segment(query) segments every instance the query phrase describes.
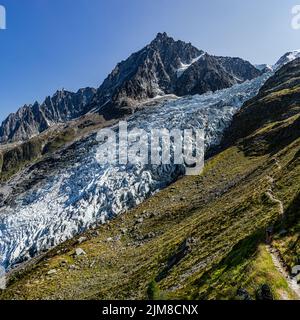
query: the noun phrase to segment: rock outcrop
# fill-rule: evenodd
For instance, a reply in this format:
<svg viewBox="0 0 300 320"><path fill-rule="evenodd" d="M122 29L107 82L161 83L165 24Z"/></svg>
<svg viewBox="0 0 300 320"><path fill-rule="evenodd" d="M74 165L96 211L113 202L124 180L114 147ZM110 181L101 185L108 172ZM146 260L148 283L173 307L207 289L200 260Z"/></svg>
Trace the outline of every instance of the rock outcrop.
<svg viewBox="0 0 300 320"><path fill-rule="evenodd" d="M84 88L75 93L63 90L56 92L52 97L48 96L42 104L36 102L32 105L26 105L20 109L15 113L10 114L2 124L0 128L0 142L4 143L9 142L23 141L36 135L44 131L56 123L63 123L81 116L87 112L86 108L90 103L95 93L95 89L89 88Z"/></svg>

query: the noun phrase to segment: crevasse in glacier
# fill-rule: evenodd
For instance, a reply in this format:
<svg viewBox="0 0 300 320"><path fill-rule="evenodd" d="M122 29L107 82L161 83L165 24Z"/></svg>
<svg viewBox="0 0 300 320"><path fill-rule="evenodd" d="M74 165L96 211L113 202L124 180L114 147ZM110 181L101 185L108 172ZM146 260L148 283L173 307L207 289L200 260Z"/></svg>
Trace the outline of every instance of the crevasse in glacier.
<svg viewBox="0 0 300 320"><path fill-rule="evenodd" d="M53 174L49 173L46 180L16 197L14 204L0 208L0 262L6 269L66 240L90 227L113 217L140 203L145 199L172 182L185 171L181 165L168 165L158 166L131 164L125 165L101 165L97 162L96 155L99 147L94 134L80 144L80 150L74 160ZM170 129L203 128L205 132L205 144L206 148L219 144L224 130L229 124L234 114L242 105L246 101L256 95L261 87L271 74L269 73L250 81L213 93L186 97L163 103L154 107L148 107L131 116L128 120L128 127L138 127L147 130L165 128Z"/></svg>

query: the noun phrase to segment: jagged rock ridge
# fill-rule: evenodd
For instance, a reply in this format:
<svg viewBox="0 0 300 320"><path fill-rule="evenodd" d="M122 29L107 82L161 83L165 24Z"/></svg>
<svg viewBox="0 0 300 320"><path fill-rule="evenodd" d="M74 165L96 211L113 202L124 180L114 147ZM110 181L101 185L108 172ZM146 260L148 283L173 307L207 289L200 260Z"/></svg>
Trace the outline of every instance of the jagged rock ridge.
<svg viewBox="0 0 300 320"><path fill-rule="evenodd" d="M260 75L260 71L248 62L238 58L222 57L214 57L196 48L189 43L181 41L176 41L165 33L159 33L155 39L148 45L140 51L133 54L126 60L118 64L116 67L103 83L98 90L94 104L99 110L103 114L108 118L119 116L121 114L132 113L137 103L142 100L150 99L158 95L171 94L182 96L193 94L201 94L208 91L214 91L226 88L246 80L250 80Z"/></svg>
<svg viewBox="0 0 300 320"><path fill-rule="evenodd" d="M68 121L81 116L88 112L99 112L107 119L122 117L133 112L139 102L167 94L174 94L180 96L202 93L226 88L246 80L250 80L260 75L260 71L248 62L238 58L220 57L212 56L188 43L181 41L176 41L165 33L159 33L153 41L141 50L131 55L127 60L120 62L97 90L90 88L81 89L76 93L64 91L58 91L53 97L49 97L40 105L36 103L32 105L22 107L17 113L11 115L5 120L0 128L0 142L23 141L45 130L56 123Z"/></svg>
<svg viewBox="0 0 300 320"><path fill-rule="evenodd" d="M55 123L64 122L71 120L82 115L86 112L86 108L90 103L95 93L95 89L89 88L84 88L75 93L63 90L56 92L52 97L48 96L42 104L36 102L32 105L26 105L19 109L16 113L10 114L0 127L0 142L17 141L25 140L44 131Z"/></svg>

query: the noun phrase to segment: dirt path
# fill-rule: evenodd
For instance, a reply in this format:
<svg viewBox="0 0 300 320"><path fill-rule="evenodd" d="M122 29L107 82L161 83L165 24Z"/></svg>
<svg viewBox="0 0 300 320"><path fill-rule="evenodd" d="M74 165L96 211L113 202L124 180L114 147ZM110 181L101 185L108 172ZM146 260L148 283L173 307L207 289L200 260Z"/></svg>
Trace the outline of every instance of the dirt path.
<svg viewBox="0 0 300 320"><path fill-rule="evenodd" d="M285 269L278 252L272 246L268 245L267 248L267 249L271 256L273 261L274 265L279 272L283 275L287 282L289 287L295 294L298 298L299 301L300 299L300 285L296 283L298 282L297 281L295 277L291 277L287 271Z"/></svg>
<svg viewBox="0 0 300 320"><path fill-rule="evenodd" d="M284 207L282 201L275 197L273 193L273 188L274 179L272 177L268 176L267 175L268 182L269 182L271 186L270 187L267 191L266 194L267 196L270 200L272 202L275 204L277 204L279 209L279 214L283 216L284 214Z"/></svg>
<svg viewBox="0 0 300 320"><path fill-rule="evenodd" d="M266 193L266 194L270 200L274 203L278 204L279 210L280 215L283 215L284 213L284 209L282 201L276 198L273 194L271 190L268 190Z"/></svg>
<svg viewBox="0 0 300 320"><path fill-rule="evenodd" d="M300 286L297 282L296 277L291 277L291 275L287 272L283 261L281 257L280 258L280 254L272 245L272 241L271 239L271 243L267 245L267 249L270 254L272 258L274 265L279 272L284 276L291 291L293 291L298 298L299 301L300 299ZM276 198L273 192L274 179L272 177L268 176L267 177L269 184L270 182L270 187L267 191L266 194L272 203L277 204L279 213L282 217L283 220L284 218L284 208L283 203L280 199ZM280 171L281 167L279 162L278 159L276 163ZM288 297L284 294L281 299L288 300Z"/></svg>

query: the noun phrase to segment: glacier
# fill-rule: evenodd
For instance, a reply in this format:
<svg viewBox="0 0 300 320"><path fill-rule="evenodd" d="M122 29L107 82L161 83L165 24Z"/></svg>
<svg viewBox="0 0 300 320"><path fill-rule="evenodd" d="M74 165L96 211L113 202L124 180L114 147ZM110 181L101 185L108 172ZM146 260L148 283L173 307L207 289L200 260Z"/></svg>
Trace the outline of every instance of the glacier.
<svg viewBox="0 0 300 320"><path fill-rule="evenodd" d="M7 270L81 233L87 229L94 227L132 208L171 183L184 173L184 165L164 165L158 166L135 164L120 165L116 164L101 165L97 160L97 152L100 143L96 139L96 134L93 134L77 143L74 159L62 167L58 165L57 170L48 173L46 179L14 197L13 204L5 205L0 208L0 265ZM265 82L272 74L271 72L254 79L217 92L180 98L143 109L130 116L127 120L128 128L138 127L148 131L152 129L167 128L168 130L193 128L205 130L205 149L219 144L224 130L230 123L234 114L240 109L244 102L254 97Z"/></svg>

